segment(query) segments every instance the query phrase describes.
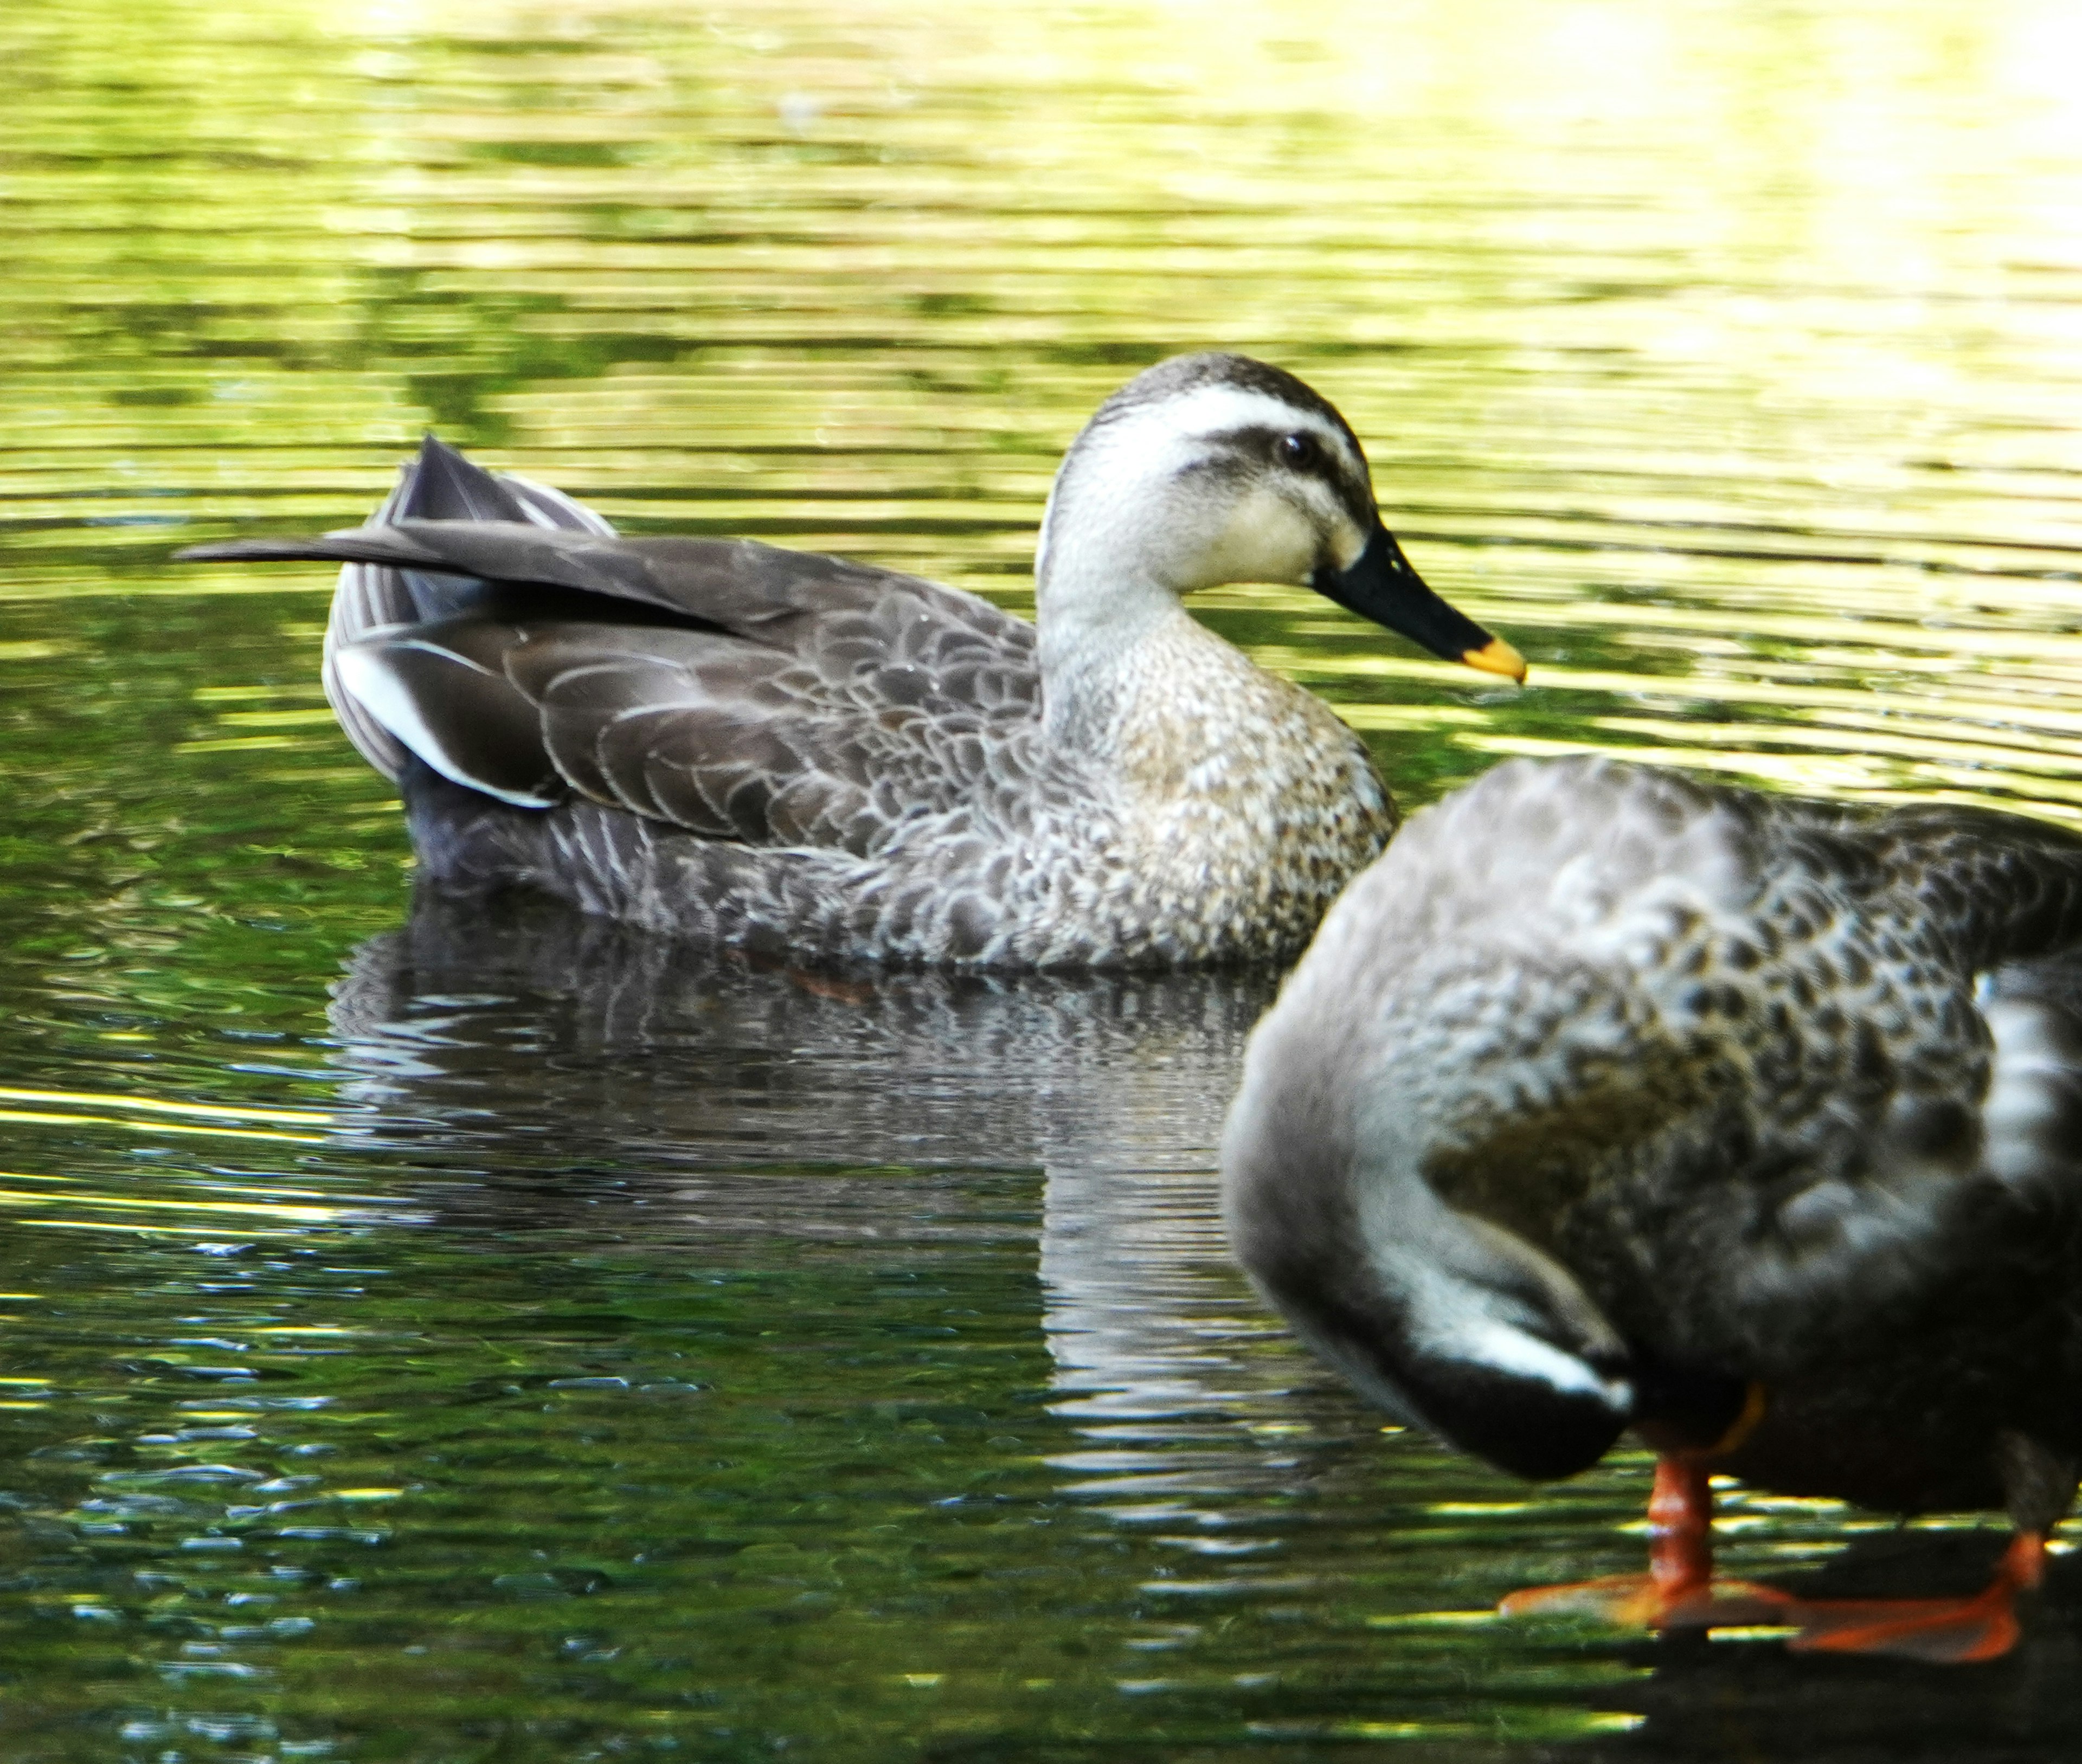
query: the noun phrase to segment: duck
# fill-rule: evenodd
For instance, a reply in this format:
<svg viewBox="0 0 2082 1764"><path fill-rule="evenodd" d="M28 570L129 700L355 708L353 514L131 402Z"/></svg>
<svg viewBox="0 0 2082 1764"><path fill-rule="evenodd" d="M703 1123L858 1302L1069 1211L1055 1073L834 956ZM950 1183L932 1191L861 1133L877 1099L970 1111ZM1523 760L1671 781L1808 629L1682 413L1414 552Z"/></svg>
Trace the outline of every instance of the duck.
<svg viewBox="0 0 2082 1764"><path fill-rule="evenodd" d="M1398 813L1363 742L1317 697L1255 665L1185 611L1193 592L1240 581L1304 585L1439 656L1522 683L1523 658L1429 588L1381 520L1361 444L1334 405L1288 371L1241 355L1205 352L1158 363L1109 396L1067 450L1040 523L1032 624L976 596L880 568L735 539L619 537L601 516L548 486L480 469L431 436L366 524L311 537L242 539L186 549L183 562L339 563L322 664L328 698L360 752L400 787L423 879L461 897L519 887L663 935L806 960L1001 969L1165 969L1293 960L1338 891L1389 840Z"/></svg>
<svg viewBox="0 0 2082 1764"><path fill-rule="evenodd" d="M1502 1471L1536 1481L1578 1474L1627 1436L1654 1452L1648 1572L1515 1593L1503 1608L1671 1628L1773 1624L1799 1649L1962 1663L2006 1652L2082 1469L2082 837L2039 819L1967 806L1855 805L1764 794L1605 756L1510 760L1415 815L1334 906L1250 1041L1220 1150L1225 1229L1249 1279L1311 1349L1371 1401ZM1986 1586L1970 1599L1813 1600L1713 1573L1713 1489L1718 1478L1774 1494L1831 1498L1884 1513L2004 1509L2012 1529Z"/></svg>

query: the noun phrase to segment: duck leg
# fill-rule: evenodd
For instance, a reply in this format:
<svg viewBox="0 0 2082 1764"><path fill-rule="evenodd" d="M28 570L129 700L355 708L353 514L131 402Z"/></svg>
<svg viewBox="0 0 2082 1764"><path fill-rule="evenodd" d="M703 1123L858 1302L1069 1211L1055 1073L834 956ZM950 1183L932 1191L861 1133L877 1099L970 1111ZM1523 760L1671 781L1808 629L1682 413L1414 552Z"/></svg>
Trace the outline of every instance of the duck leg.
<svg viewBox="0 0 2082 1764"><path fill-rule="evenodd" d="M1629 1627L1704 1628L1795 1621L1781 1614L1796 1602L1789 1595L1753 1583L1714 1580L1713 1576L1712 1499L1709 1471L1696 1454L1659 1455L1648 1510L1650 1539L1649 1572L1524 1589L1506 1597L1498 1607L1505 1616L1554 1613L1592 1616Z"/></svg>
<svg viewBox="0 0 2082 1764"><path fill-rule="evenodd" d="M1793 1627L1787 1645L1794 1651L1891 1656L1940 1664L1975 1663L2000 1657L2020 1636L2015 1598L2041 1584L2046 1534L2071 1504L2076 1488L2076 1466L2021 1434L2004 1433L1997 1441L1997 1458L2016 1530L1987 1587L1970 1598L1807 1601L1752 1583L1713 1579L1710 1480L1704 1463L1696 1456L1660 1457L1650 1505L1650 1564L1649 1573L1528 1589L1507 1596L1498 1609L1507 1616L1552 1612L1591 1615L1630 1627L1705 1628L1759 1624Z"/></svg>

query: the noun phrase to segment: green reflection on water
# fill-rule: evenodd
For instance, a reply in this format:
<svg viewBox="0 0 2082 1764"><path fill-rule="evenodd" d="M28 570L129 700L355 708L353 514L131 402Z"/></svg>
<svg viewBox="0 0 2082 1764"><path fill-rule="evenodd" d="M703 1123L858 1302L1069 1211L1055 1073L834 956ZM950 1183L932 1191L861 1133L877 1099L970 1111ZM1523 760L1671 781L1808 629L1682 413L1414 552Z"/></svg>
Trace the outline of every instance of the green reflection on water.
<svg viewBox="0 0 2082 1764"><path fill-rule="evenodd" d="M314 683L324 579L168 570L176 542L358 520L423 426L585 496L632 528L756 533L920 570L1024 606L1031 533L1059 448L1120 378L1179 347L1251 348L1315 380L1367 439L1385 510L1427 575L1532 659L1524 694L1416 659L1305 595L1249 589L1205 597L1209 621L1338 703L1414 802L1511 754L1608 747L1806 791L1937 796L2082 816L2076 482L2082 467L2082 123L2071 6L1411 0L1390 6L657 4L21 0L0 14L0 726L6 1336L0 1338L0 1667L14 1757L702 1757L1182 1758L1575 1752L1971 1757L2002 1740L2063 1756L2081 1722L2050 1668L2012 1695L1886 1677L1831 1691L1747 1644L1697 1654L1452 1619L1518 1584L1632 1566L1641 1465L1526 1495L1367 1416L1304 1365L1225 1269L1207 1196L1208 1147L1252 999L1178 991L807 994L783 976L693 972L525 922L485 943L405 918L410 860L387 794L330 726ZM1852 1532L1840 1513L1755 1502L1729 1540L1738 1572L1818 1560ZM311 1114L294 1122L154 1111L150 1103ZM2034 1644L2043 1665L2072 1640L2063 1606Z"/></svg>

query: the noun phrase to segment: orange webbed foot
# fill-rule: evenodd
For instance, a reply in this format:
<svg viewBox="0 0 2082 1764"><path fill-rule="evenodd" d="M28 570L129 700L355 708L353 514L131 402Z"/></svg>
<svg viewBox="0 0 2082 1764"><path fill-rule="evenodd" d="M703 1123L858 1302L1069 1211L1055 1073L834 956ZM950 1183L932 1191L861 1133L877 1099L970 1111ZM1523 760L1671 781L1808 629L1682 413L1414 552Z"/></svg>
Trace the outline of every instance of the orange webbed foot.
<svg viewBox="0 0 2082 1764"><path fill-rule="evenodd" d="M1942 1664L1976 1663L1999 1658L2015 1645L2020 1636L2014 1595L2037 1585L2042 1577L2045 1552L2042 1536L2023 1531L2012 1539L1987 1589L1970 1598L1799 1602L1786 1619L1800 1626L1788 1645L1797 1651L1885 1656Z"/></svg>

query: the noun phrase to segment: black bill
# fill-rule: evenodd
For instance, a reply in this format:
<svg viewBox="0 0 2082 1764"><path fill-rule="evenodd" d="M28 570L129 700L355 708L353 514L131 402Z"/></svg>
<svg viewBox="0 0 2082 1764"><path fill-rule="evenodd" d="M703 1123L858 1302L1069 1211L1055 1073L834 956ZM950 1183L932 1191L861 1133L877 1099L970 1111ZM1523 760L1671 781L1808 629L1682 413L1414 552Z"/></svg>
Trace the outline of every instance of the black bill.
<svg viewBox="0 0 2082 1764"><path fill-rule="evenodd" d="M1379 526L1358 558L1344 570L1319 567L1309 585L1331 600L1417 643L1435 655L1523 682L1528 671L1524 659L1510 644L1494 636L1456 609L1423 582L1385 526Z"/></svg>

